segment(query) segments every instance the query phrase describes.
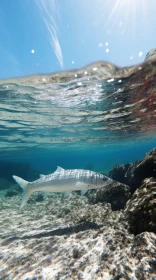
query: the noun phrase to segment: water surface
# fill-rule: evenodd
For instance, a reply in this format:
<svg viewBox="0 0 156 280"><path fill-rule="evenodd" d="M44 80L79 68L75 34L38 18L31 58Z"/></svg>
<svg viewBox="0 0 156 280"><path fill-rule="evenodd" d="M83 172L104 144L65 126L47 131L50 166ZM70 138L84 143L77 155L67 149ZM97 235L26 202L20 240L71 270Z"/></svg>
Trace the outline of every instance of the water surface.
<svg viewBox="0 0 156 280"><path fill-rule="evenodd" d="M55 158L54 166L59 161L59 157L64 154L61 161L65 161L67 166L71 164L67 163L67 157L72 157L71 161L74 165L88 166L93 166L93 158L98 157L97 163L99 162L100 156L105 157L106 154L112 155L117 152L118 156L117 162L121 161L123 147L125 152L129 148L130 161L136 159L136 153L133 154L133 149L138 151L138 147L142 142L142 151L148 150L155 145L156 114L155 87L156 77L155 72L156 60L149 60L140 65L136 65L131 67L121 68L105 62L100 62L92 64L85 68L73 71L63 72L47 75L41 75L5 80L0 80L0 151L1 157L20 157L25 158L33 156L36 158L47 156ZM114 156L112 161L108 155L106 160L114 163ZM88 159L91 155L92 160Z"/></svg>

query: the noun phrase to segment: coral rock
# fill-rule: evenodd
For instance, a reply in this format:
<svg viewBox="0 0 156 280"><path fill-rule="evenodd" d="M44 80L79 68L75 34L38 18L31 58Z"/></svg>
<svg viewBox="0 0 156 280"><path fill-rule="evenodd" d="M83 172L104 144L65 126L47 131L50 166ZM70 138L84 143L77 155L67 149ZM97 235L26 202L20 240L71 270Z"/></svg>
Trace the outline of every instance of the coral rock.
<svg viewBox="0 0 156 280"><path fill-rule="evenodd" d="M127 180L126 175L125 177L127 171L131 164L127 163L129 164L122 165L124 164L120 165L115 165L109 172L108 176L112 178L114 180L124 184L127 184Z"/></svg>
<svg viewBox="0 0 156 280"><path fill-rule="evenodd" d="M127 201L130 197L131 196L129 187L126 185L122 184L118 182L114 182L109 185L97 190L92 196L90 196L89 200L91 203L106 202L111 204L112 210L118 210L123 209L126 204Z"/></svg>
<svg viewBox="0 0 156 280"><path fill-rule="evenodd" d="M127 203L126 207L125 212L128 218L130 226L130 229L132 233L137 234L147 231L156 233L156 180L152 178L148 178L150 179L145 179L141 187L136 190L132 197Z"/></svg>
<svg viewBox="0 0 156 280"><path fill-rule="evenodd" d="M136 161L134 164L118 165L113 168L109 173L109 176L113 179L125 184L129 186L132 193L134 193L137 188L141 185L143 180L146 178L155 177L156 179L156 148L155 148L145 155L145 156L146 157L141 160Z"/></svg>

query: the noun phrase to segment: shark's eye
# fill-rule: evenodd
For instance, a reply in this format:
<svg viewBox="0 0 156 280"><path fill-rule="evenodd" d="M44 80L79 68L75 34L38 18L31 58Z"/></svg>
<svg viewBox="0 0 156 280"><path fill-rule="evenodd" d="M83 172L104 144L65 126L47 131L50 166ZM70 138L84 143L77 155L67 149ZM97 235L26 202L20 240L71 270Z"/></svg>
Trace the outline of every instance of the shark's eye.
<svg viewBox="0 0 156 280"><path fill-rule="evenodd" d="M106 180L107 182L107 177L104 176L102 180L105 182Z"/></svg>

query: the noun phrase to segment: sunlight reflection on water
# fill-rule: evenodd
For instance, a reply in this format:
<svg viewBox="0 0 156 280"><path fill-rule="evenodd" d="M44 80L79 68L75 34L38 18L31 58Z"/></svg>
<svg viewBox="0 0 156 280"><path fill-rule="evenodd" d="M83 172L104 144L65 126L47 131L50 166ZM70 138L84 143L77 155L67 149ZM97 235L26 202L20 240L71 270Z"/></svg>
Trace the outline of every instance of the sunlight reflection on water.
<svg viewBox="0 0 156 280"><path fill-rule="evenodd" d="M156 124L155 120L156 114L155 89L155 60L145 62L143 65L124 68L119 68L111 64L102 62L93 64L84 69L47 75L32 76L23 78L0 81L0 90L1 112L0 127L1 146L3 149L16 150L18 145L18 149L24 149L32 147L52 147L53 144L70 143L79 145L85 143L110 144L115 141L121 141L135 137L143 138L154 133Z"/></svg>

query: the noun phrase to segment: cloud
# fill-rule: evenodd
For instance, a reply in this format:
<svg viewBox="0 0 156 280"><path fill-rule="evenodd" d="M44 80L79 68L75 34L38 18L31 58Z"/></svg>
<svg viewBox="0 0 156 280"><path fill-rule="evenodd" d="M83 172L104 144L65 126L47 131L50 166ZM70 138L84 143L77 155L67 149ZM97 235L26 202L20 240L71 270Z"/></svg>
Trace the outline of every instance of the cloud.
<svg viewBox="0 0 156 280"><path fill-rule="evenodd" d="M46 26L50 36L50 44L58 60L61 67L63 68L63 57L61 48L58 37L58 28L56 22L56 18L59 17L58 9L56 4L55 0L39 0L41 1L35 0L36 4L36 5L39 9L43 20Z"/></svg>

